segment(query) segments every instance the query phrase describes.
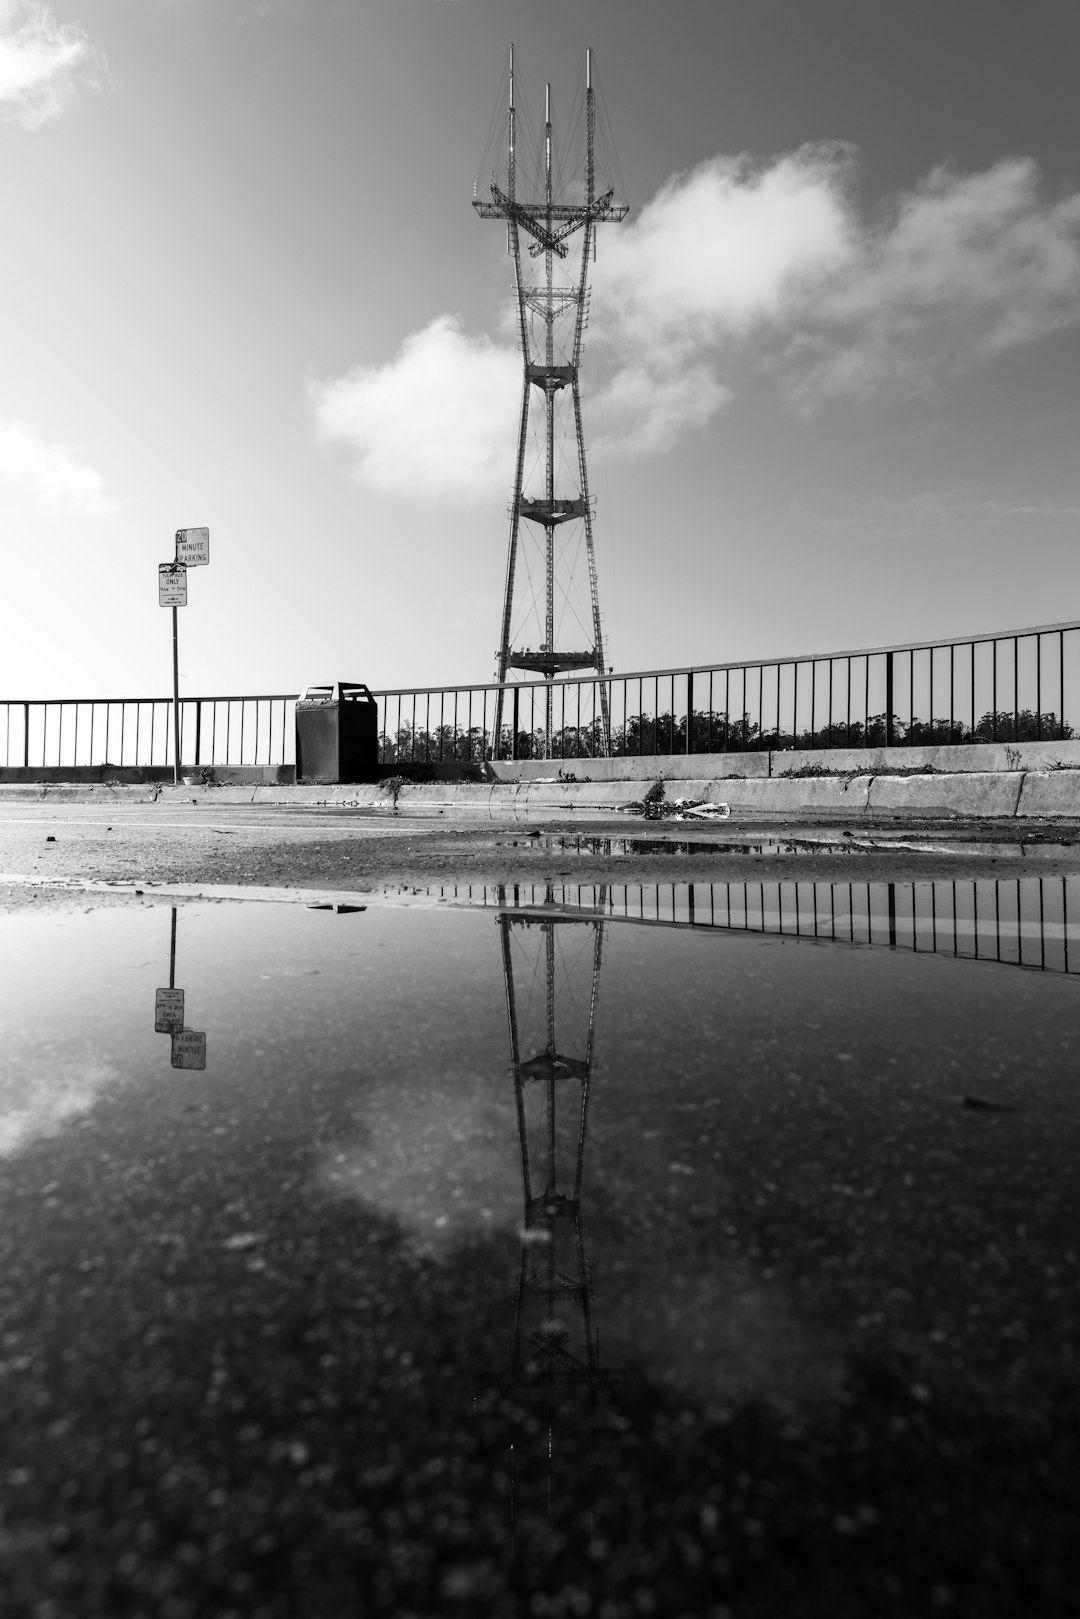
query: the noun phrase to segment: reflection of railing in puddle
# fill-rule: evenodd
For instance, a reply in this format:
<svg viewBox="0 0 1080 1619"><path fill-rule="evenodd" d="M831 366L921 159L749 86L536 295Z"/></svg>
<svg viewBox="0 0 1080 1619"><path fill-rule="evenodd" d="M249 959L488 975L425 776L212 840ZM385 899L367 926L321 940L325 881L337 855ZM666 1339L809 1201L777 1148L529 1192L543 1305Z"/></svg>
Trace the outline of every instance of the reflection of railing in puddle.
<svg viewBox="0 0 1080 1619"><path fill-rule="evenodd" d="M747 932L821 941L877 946L996 962L1063 974L1080 974L1080 877L1008 877L914 882L844 882L798 881L643 884L568 884L551 888L537 884L444 888L440 895L464 904L507 906L520 913L580 912L609 920L720 931Z"/></svg>
<svg viewBox="0 0 1080 1619"><path fill-rule="evenodd" d="M630 1381L627 1369L601 1365L598 1331L592 1319L593 1287L586 1254L583 1218L585 1155L594 1072L596 1018L605 921L593 917L543 914L507 908L498 913L510 1050L509 1077L513 1087L523 1199L519 1263L513 1325L505 1368L477 1374L476 1389L490 1389L542 1404L549 1508L556 1447L556 1420L560 1405L583 1394L590 1409L595 1409L600 1392ZM551 907L552 889L544 895Z"/></svg>

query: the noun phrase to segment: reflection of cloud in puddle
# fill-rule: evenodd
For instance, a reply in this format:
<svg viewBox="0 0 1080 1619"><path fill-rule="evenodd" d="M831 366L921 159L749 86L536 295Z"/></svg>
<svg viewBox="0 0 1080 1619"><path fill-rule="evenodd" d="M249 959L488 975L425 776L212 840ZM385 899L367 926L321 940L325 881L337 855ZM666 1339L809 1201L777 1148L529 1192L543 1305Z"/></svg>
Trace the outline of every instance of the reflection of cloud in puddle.
<svg viewBox="0 0 1080 1619"><path fill-rule="evenodd" d="M698 1274L641 1253L641 1244L596 1213L592 1224L586 1199L586 1242L594 1290L594 1324L600 1327L603 1363L637 1365L658 1386L720 1412L750 1397L793 1404L828 1396L843 1371L837 1347L799 1322L778 1284L758 1278L745 1266L718 1258ZM401 1222L416 1252L438 1257L480 1233L521 1236L520 1162L510 1090L488 1075L442 1069L437 1074L405 1072L365 1089L356 1136L325 1145L318 1166L318 1182L327 1195L360 1201ZM511 1301L516 1279L512 1270L491 1280Z"/></svg>
<svg viewBox="0 0 1080 1619"><path fill-rule="evenodd" d="M649 1377L676 1394L684 1393L720 1409L752 1397L785 1403L823 1397L836 1387L844 1369L837 1346L814 1335L798 1321L778 1287L758 1281L738 1266L693 1276L670 1269L638 1273L631 1284L608 1290L608 1307L601 1312L609 1321L607 1358L637 1362Z"/></svg>
<svg viewBox="0 0 1080 1619"><path fill-rule="evenodd" d="M93 1107L103 1089L117 1078L115 1068L99 1059L57 1061L35 1057L31 1060L9 1059L0 1080L0 1157L12 1156L38 1137L56 1135L68 1121Z"/></svg>
<svg viewBox="0 0 1080 1619"><path fill-rule="evenodd" d="M331 1195L362 1200L401 1221L420 1252L444 1253L475 1232L515 1230L521 1215L520 1171L512 1109L506 1088L488 1076L442 1068L438 1074L400 1075L364 1090L362 1133L355 1139L325 1146L318 1167L319 1185Z"/></svg>

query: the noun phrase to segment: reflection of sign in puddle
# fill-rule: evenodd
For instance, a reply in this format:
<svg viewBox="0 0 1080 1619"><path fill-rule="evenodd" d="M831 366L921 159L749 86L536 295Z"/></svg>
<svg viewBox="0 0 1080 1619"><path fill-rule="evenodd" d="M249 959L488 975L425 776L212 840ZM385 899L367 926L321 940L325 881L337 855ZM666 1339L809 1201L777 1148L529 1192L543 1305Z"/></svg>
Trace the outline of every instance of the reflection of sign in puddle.
<svg viewBox="0 0 1080 1619"><path fill-rule="evenodd" d="M184 1021L184 989L168 988L158 988L155 992L155 1033L176 1033L183 1029Z"/></svg>
<svg viewBox="0 0 1080 1619"><path fill-rule="evenodd" d="M171 1043L171 1066L175 1069L206 1070L206 1033L185 1029L172 1034Z"/></svg>
<svg viewBox="0 0 1080 1619"><path fill-rule="evenodd" d="M169 987L155 990L155 1032L169 1034L171 1038L171 1068L203 1071L206 1067L206 1033L184 1027L185 1005L185 991L175 986L177 909L174 905L171 909L170 959Z"/></svg>

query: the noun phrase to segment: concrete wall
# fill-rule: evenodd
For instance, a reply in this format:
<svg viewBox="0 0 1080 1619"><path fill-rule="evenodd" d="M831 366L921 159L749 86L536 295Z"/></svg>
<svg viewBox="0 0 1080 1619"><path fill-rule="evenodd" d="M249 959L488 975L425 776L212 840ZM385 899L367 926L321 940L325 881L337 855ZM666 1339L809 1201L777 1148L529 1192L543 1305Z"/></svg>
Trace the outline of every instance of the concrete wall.
<svg viewBox="0 0 1080 1619"><path fill-rule="evenodd" d="M728 803L732 821L803 815L837 819L910 818L1080 819L1080 742L969 747L728 755L721 754L579 762L593 780L557 781L558 761L493 765L487 783L439 781L402 787L397 798L374 785L294 786L292 767L234 767L214 770L212 784L196 783L178 790L179 799L292 803L365 807L392 815L394 809L425 814L462 814L488 820L611 820L619 814L640 823L630 806L641 800L651 783L662 779L666 799L682 797ZM171 770L106 767L91 769L0 770L8 796L79 798L124 791L137 798L142 784L156 797L171 790Z"/></svg>
<svg viewBox="0 0 1080 1619"><path fill-rule="evenodd" d="M576 776L579 781L606 782L624 781L651 782L657 779L674 782L715 778L768 777L770 754L764 751L759 753L726 753L649 756L624 756L602 759L507 761L493 761L489 767L495 780L526 782L550 780L559 774Z"/></svg>
<svg viewBox="0 0 1080 1619"><path fill-rule="evenodd" d="M1046 771L1068 766L1080 769L1080 739L1054 742L856 749L797 750L680 755L634 756L598 759L531 761L495 761L489 766L495 780L523 782L543 780L573 774L581 781L685 781L797 776L802 771L822 776L847 774L876 775L904 772L940 773Z"/></svg>
<svg viewBox="0 0 1080 1619"><path fill-rule="evenodd" d="M902 774L1009 774L1032 772L1068 774L1070 768L1080 773L1080 740L1075 741L933 747L776 751L538 761L497 761L483 767L491 782L566 786L565 777L576 776L578 784L631 783L638 790L629 796L640 796L643 786L660 779L674 788L667 796L690 795L694 784L772 779L810 780L835 776L874 777ZM172 768L104 765L93 767L0 767L0 783L111 783L172 782ZM218 766L210 771L215 784L256 783L287 785L295 781L294 766ZM433 764L430 771L434 783L446 785L463 775L462 767ZM381 767L387 777L395 773L393 765Z"/></svg>

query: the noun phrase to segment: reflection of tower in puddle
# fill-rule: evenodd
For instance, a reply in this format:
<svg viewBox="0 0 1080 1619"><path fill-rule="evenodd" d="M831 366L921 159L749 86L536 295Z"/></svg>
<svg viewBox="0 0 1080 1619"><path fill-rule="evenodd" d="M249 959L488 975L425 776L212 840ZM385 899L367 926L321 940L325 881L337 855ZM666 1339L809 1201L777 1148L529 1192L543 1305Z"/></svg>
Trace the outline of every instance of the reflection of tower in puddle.
<svg viewBox="0 0 1080 1619"><path fill-rule="evenodd" d="M550 1509L557 1415L596 1407L600 1390L630 1381L627 1369L601 1366L599 1336L592 1317L592 1292L583 1225L583 1189L586 1145L595 1057L595 1032L604 926L603 919L559 913L549 887L542 906L500 910L499 919L510 1045L509 1074L514 1090L523 1198L520 1259L513 1326L506 1370L480 1375L479 1383L515 1394L537 1415L542 1406ZM577 1447L586 1436L577 1428L565 1435Z"/></svg>

